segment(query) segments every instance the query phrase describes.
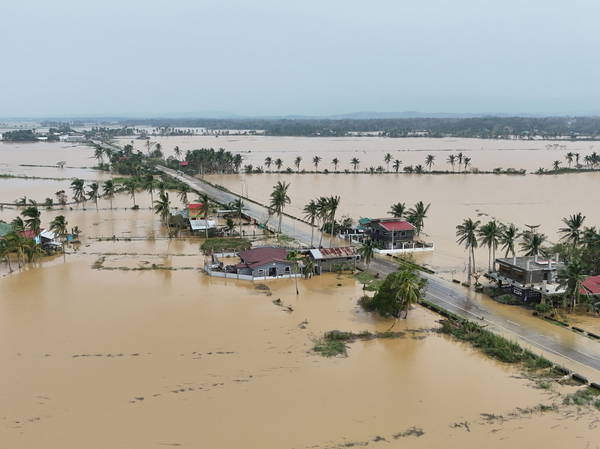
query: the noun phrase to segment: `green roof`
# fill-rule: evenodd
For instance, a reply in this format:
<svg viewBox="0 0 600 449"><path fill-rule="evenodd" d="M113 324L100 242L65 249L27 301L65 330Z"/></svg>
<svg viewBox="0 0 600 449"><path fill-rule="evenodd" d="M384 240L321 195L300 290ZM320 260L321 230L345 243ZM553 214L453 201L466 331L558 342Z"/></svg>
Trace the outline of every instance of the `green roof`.
<svg viewBox="0 0 600 449"><path fill-rule="evenodd" d="M363 217L358 220L359 225L364 225L371 221L371 218L367 218Z"/></svg>
<svg viewBox="0 0 600 449"><path fill-rule="evenodd" d="M0 221L0 237L4 237L4 236L12 231L12 226L6 222Z"/></svg>

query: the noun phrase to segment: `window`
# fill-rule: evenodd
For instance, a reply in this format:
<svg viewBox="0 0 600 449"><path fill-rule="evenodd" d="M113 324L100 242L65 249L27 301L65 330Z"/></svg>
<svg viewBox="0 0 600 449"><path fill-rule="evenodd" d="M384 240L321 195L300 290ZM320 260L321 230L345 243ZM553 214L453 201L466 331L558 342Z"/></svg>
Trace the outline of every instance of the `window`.
<svg viewBox="0 0 600 449"><path fill-rule="evenodd" d="M290 267L288 266L286 267L285 268L285 272L289 272L288 273L290 272Z"/></svg>

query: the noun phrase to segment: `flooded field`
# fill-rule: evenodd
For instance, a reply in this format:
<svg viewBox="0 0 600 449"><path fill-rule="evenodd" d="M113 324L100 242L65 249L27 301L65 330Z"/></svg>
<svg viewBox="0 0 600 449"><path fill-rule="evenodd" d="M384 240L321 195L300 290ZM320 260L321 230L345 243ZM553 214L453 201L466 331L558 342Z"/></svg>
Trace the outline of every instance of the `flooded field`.
<svg viewBox="0 0 600 449"><path fill-rule="evenodd" d="M0 375L0 447L13 449L197 447L251 449L373 447L410 448L503 448L539 445L548 448L595 448L600 415L589 409L562 405L562 394L574 392L576 387L554 384L544 389L512 367L496 362L440 333L438 316L418 306L394 328L404 334L396 339L361 341L350 344L348 357L324 358L312 351L313 341L330 329L384 331L393 323L362 312L355 303L363 293L361 284L348 275L329 274L299 281L299 295L292 280L270 281L265 288L249 282L211 278L202 273L201 237L169 239L157 216L150 209L150 195L140 192L135 198L141 210L131 211L132 199L122 193L115 198L112 211L107 200L99 200L99 212L91 205L42 212L43 227L58 213L82 230L81 245L10 274L0 261ZM292 183L290 211L297 214L308 199L318 195L340 194L342 214L384 215L392 202L421 200L433 203L424 230L436 244L436 252L423 260L445 273L463 269L464 254L454 244L454 225L465 216L485 214L520 224L545 220L544 231L550 234L558 226L561 215L580 210L597 223L599 210L585 206L575 193L593 186L599 179L590 175L515 178L488 176L382 177L293 175L284 178ZM70 181L0 179L0 200L13 200L24 195L44 200ZM264 200L279 176L221 176L210 179L236 191L244 179L251 197ZM88 149L55 149L71 166L90 166ZM11 169L42 157L33 150L11 160ZM0 219L10 221L19 211L5 206L0 212ZM497 304L498 310L510 317L510 308ZM540 405L557 405L556 409L544 410ZM294 311L273 303L277 299ZM180 205L172 193L173 206Z"/></svg>
<svg viewBox="0 0 600 449"><path fill-rule="evenodd" d="M177 145L184 154L186 150L205 148L223 148L232 152L241 153L244 158L244 163L265 168L265 157L282 158L284 170L289 167L295 170L294 159L300 155L302 159L301 169L313 170L312 157L317 156L323 158L318 168L333 170L332 159L339 158L339 170L352 170L351 161L354 157L360 160L359 169L365 170L372 166L387 168L384 157L389 152L393 158L402 161L402 166L419 164L424 165L426 156L430 154L435 156L434 170L452 170L452 166L447 162L448 155L462 152L464 156L471 158L471 168L478 168L482 170L492 170L497 167L506 168L521 168L534 171L541 167L550 169L554 160L559 160L562 166L568 166L565 156L570 152L580 154L580 161L583 165L583 156L600 150L600 142L545 141L539 140L498 140L455 138L397 138L363 137L324 138L306 137L240 136L221 137L200 136L152 137L151 142L160 143L165 156L175 156L173 148ZM118 139L120 145L132 143L137 150L146 151L146 140Z"/></svg>

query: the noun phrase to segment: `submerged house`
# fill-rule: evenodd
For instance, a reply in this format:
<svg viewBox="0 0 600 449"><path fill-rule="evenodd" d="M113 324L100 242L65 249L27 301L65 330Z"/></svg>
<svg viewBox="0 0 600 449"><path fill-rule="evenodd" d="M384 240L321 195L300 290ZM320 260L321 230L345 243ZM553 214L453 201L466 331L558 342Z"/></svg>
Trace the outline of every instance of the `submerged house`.
<svg viewBox="0 0 600 449"><path fill-rule="evenodd" d="M424 251L432 251L435 246L431 243L425 243L416 239L416 227L408 221L398 218L378 218L370 220L361 225L365 228L365 235L375 243L377 253L398 253Z"/></svg>
<svg viewBox="0 0 600 449"><path fill-rule="evenodd" d="M321 274L322 272L335 271L347 269L354 269L360 258L355 247L340 247L336 248L320 248L310 249L309 254L315 266L314 270L316 274Z"/></svg>
<svg viewBox="0 0 600 449"><path fill-rule="evenodd" d="M63 245L57 240L54 232L50 230L43 230L34 238L35 242L44 248L57 249Z"/></svg>
<svg viewBox="0 0 600 449"><path fill-rule="evenodd" d="M194 219L190 218L189 220L190 228L192 232L204 232L213 230L217 229L217 224L215 220L203 219Z"/></svg>
<svg viewBox="0 0 600 449"><path fill-rule="evenodd" d="M565 290L560 284L558 277L559 273L566 265L559 261L557 256L553 259L548 259L537 256L517 256L510 258L497 258L496 263L498 266L498 270L489 274L490 278L498 282L498 286L511 289L512 293L525 299L530 298L539 299L543 293L549 295L561 293Z"/></svg>
<svg viewBox="0 0 600 449"><path fill-rule="evenodd" d="M288 251L284 248L266 247L254 248L238 253L241 262L235 266L238 274L246 275L250 275L254 277L277 277L292 274L293 261L287 260Z"/></svg>

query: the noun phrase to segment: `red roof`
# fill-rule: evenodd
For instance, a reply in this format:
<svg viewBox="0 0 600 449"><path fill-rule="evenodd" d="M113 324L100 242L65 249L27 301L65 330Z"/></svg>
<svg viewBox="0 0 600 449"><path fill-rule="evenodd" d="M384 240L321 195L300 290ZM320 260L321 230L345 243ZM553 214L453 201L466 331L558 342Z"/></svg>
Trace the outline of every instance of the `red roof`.
<svg viewBox="0 0 600 449"><path fill-rule="evenodd" d="M385 229L389 231L409 231L417 229L409 222L402 220L394 220L390 221L382 221L378 223Z"/></svg>
<svg viewBox="0 0 600 449"><path fill-rule="evenodd" d="M262 248L253 248L239 253L239 256L243 263L238 265L245 265L251 268L253 268L273 262L286 262L293 263L287 260L287 250L283 248L264 247Z"/></svg>
<svg viewBox="0 0 600 449"><path fill-rule="evenodd" d="M180 161L179 164L181 166L187 166L189 165L189 161Z"/></svg>
<svg viewBox="0 0 600 449"><path fill-rule="evenodd" d="M31 230L24 230L26 231L22 231L20 234L22 237L31 239L35 239L36 235L37 235L35 231Z"/></svg>
<svg viewBox="0 0 600 449"><path fill-rule="evenodd" d="M194 210L201 209L203 205L203 203L190 203L188 206L188 208Z"/></svg>
<svg viewBox="0 0 600 449"><path fill-rule="evenodd" d="M600 275L598 276L591 276L585 279L582 283L581 293L593 295L600 294Z"/></svg>

